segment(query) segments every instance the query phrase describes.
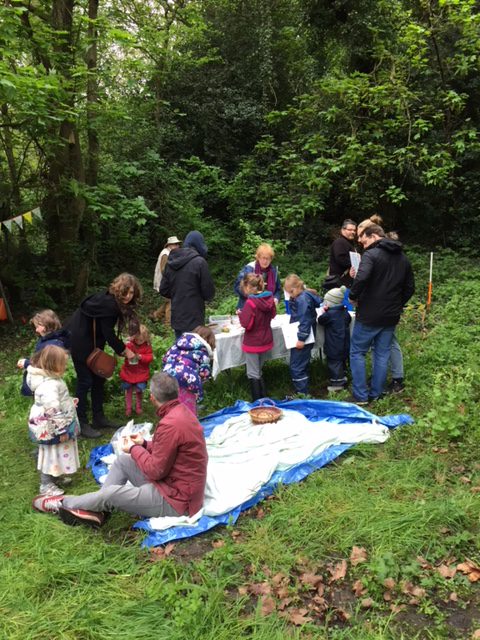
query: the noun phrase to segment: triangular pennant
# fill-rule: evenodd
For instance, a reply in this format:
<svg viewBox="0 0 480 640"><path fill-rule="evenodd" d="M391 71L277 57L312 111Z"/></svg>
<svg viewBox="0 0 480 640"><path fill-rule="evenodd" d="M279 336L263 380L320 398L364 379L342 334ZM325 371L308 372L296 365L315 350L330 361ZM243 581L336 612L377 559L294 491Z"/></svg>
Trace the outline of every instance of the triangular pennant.
<svg viewBox="0 0 480 640"><path fill-rule="evenodd" d="M31 213L35 216L41 219L42 217L41 212L39 207L37 207L33 209Z"/></svg>
<svg viewBox="0 0 480 640"><path fill-rule="evenodd" d="M23 218L29 223L32 224L32 212L30 211L23 214Z"/></svg>
<svg viewBox="0 0 480 640"><path fill-rule="evenodd" d="M10 219L2 222L3 225L7 228L10 233L11 231L12 225L13 221L14 220Z"/></svg>
<svg viewBox="0 0 480 640"><path fill-rule="evenodd" d="M22 229L23 227L23 219L22 215L20 215L13 218L13 219L16 224Z"/></svg>

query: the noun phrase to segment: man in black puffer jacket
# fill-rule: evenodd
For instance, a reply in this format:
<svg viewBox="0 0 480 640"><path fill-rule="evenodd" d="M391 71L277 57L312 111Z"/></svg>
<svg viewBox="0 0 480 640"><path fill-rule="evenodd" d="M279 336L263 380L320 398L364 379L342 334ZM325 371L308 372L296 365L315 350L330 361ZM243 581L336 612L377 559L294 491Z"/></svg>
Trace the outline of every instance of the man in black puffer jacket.
<svg viewBox="0 0 480 640"><path fill-rule="evenodd" d="M351 340L350 355L350 363L353 381L353 397L356 402L364 403L379 398L383 392L387 373L387 367L392 339L404 306L414 293L415 288L413 271L410 262L403 252L401 242L385 238L383 228L374 224L365 229L360 239L365 249L359 268L351 288L349 296L352 302L357 305L356 318ZM373 358L374 362L370 393L367 387L365 365L365 357L370 347L374 347Z"/></svg>
<svg viewBox="0 0 480 640"><path fill-rule="evenodd" d="M170 253L161 283L159 292L162 296L171 299L171 325L174 330L177 340L183 332L192 331L195 327L205 324L205 302L213 299L215 292L215 287L206 261L207 247L201 232L193 231L186 236L183 247Z"/></svg>

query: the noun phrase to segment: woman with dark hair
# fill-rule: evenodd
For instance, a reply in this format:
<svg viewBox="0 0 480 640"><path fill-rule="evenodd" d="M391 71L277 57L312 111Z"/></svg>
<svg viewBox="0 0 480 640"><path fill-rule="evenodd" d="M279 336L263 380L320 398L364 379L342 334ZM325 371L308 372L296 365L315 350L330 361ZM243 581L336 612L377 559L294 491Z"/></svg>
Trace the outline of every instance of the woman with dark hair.
<svg viewBox="0 0 480 640"><path fill-rule="evenodd" d="M71 334L71 355L77 376L76 393L78 400L77 412L83 437L96 438L102 435L95 428L118 427L105 417L103 409L105 379L94 374L87 365L87 358L96 347L103 349L107 342L117 355L133 359L134 354L117 335L125 328L130 336L139 331L139 323L134 309L142 296L142 288L136 277L127 273L122 273L112 281L108 290L94 294L84 299L69 321L67 327ZM87 415L87 396L90 391L91 397L93 420L93 427L89 422Z"/></svg>

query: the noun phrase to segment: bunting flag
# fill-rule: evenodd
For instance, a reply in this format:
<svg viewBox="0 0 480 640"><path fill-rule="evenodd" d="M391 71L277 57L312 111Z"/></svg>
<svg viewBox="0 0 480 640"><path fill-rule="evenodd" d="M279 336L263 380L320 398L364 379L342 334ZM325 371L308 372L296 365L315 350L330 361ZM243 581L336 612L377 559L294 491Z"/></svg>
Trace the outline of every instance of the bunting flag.
<svg viewBox="0 0 480 640"><path fill-rule="evenodd" d="M7 220L3 220L0 224L3 224L10 233L12 230L13 221L20 228L24 228L24 221L29 224L33 224L33 216L42 219L41 209L38 206L30 211L14 217Z"/></svg>

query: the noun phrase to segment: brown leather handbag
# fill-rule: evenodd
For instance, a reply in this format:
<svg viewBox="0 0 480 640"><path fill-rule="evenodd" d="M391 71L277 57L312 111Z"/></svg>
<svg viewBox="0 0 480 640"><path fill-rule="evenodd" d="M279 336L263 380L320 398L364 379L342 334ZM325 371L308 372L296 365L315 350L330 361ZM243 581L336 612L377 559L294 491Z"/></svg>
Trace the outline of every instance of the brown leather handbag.
<svg viewBox="0 0 480 640"><path fill-rule="evenodd" d="M94 319L93 324L94 349L87 358L86 363L90 370L97 376L107 379L113 375L117 362L116 357L108 354L100 348L96 347L96 319Z"/></svg>

